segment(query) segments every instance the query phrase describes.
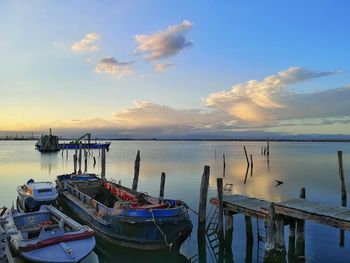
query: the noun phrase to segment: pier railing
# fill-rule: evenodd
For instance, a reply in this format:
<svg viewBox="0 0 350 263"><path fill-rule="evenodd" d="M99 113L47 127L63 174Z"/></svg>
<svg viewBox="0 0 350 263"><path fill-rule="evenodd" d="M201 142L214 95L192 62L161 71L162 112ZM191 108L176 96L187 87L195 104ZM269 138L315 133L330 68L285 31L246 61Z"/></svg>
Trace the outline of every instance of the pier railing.
<svg viewBox="0 0 350 263"><path fill-rule="evenodd" d="M94 208L97 215L101 217L103 217L107 215L109 210L109 208L104 205L91 197L83 193L82 192L66 183L65 184L65 189L71 194L75 197L77 198L85 204L87 204L93 208Z"/></svg>

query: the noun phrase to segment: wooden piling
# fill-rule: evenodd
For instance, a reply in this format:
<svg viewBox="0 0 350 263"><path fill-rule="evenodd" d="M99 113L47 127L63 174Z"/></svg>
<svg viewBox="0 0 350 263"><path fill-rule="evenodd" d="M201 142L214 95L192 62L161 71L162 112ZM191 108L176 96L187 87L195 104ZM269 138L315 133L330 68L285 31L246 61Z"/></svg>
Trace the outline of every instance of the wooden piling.
<svg viewBox="0 0 350 263"><path fill-rule="evenodd" d="M163 203L164 199L164 193L165 183L166 175L163 171L161 174L160 188L159 199L159 203Z"/></svg>
<svg viewBox="0 0 350 263"><path fill-rule="evenodd" d="M88 172L87 171L87 152L85 148L84 150L84 173Z"/></svg>
<svg viewBox="0 0 350 263"><path fill-rule="evenodd" d="M82 172L81 168L82 160L82 143L80 143L79 148L79 155L78 159L79 167L78 174L81 174Z"/></svg>
<svg viewBox="0 0 350 263"><path fill-rule="evenodd" d="M137 190L139 176L140 162L140 151L138 151L136 157L134 165L134 175L132 187L133 190Z"/></svg>
<svg viewBox="0 0 350 263"><path fill-rule="evenodd" d="M250 165L247 152L246 149L245 145L244 147L243 145L244 149L245 155L247 163L247 166L251 166Z"/></svg>
<svg viewBox="0 0 350 263"><path fill-rule="evenodd" d="M201 181L200 193L199 202L199 209L198 224L204 224L205 226L206 218L206 212L207 198L209 182L210 174L210 166L205 166Z"/></svg>
<svg viewBox="0 0 350 263"><path fill-rule="evenodd" d="M253 234L252 221L250 216L245 216L245 220L246 234L246 241L250 243L253 243L254 241Z"/></svg>
<svg viewBox="0 0 350 263"><path fill-rule="evenodd" d="M218 200L219 204L218 207L219 211L218 218L218 224L217 231L218 235L222 237L223 235L223 179L221 178L217 178L217 186Z"/></svg>
<svg viewBox="0 0 350 263"><path fill-rule="evenodd" d="M103 178L104 180L106 173L106 150L104 149L102 149L101 164L101 178Z"/></svg>
<svg viewBox="0 0 350 263"><path fill-rule="evenodd" d="M279 252L281 252L285 253L285 247L284 230L284 221L282 216L277 216L275 224L276 226L276 247Z"/></svg>
<svg viewBox="0 0 350 263"><path fill-rule="evenodd" d="M94 155L93 157L93 164L94 168L96 164L96 159Z"/></svg>
<svg viewBox="0 0 350 263"><path fill-rule="evenodd" d="M251 153L250 155L250 160L251 168L253 168L253 157Z"/></svg>
<svg viewBox="0 0 350 263"><path fill-rule="evenodd" d="M298 219L297 222L296 241L296 257L298 260L298 262L303 262L302 258L303 260L305 253L305 233L304 235L305 227L305 221L303 220ZM304 187L302 187L300 191L299 199L300 198L305 199L306 197L306 192Z"/></svg>
<svg viewBox="0 0 350 263"><path fill-rule="evenodd" d="M268 213L267 226L268 224L266 240L265 245L265 259L269 258L269 257L273 256L273 255L275 251L276 240L275 239L276 234L275 223L275 212L274 203L272 202L269 208Z"/></svg>
<svg viewBox="0 0 350 263"><path fill-rule="evenodd" d="M77 156L75 153L73 156L74 173L75 175L77 172Z"/></svg>
<svg viewBox="0 0 350 263"><path fill-rule="evenodd" d="M223 154L223 177L225 177L226 164L225 161L225 154Z"/></svg>
<svg viewBox="0 0 350 263"><path fill-rule="evenodd" d="M337 151L338 159L339 178L340 182L341 198L341 205L344 207L346 207L347 203L347 195L346 190L344 177L343 160L342 155L342 151Z"/></svg>
<svg viewBox="0 0 350 263"><path fill-rule="evenodd" d="M343 160L342 155L342 151L337 151L338 161L339 178L340 182L341 198L341 205L344 207L346 207L347 203L347 195L346 190L344 177ZM345 243L345 235L344 230L341 229L339 233L339 245L340 247L344 247Z"/></svg>
<svg viewBox="0 0 350 263"><path fill-rule="evenodd" d="M288 262L295 262L295 229L296 225L294 219L289 225L289 232L288 249Z"/></svg>
<svg viewBox="0 0 350 263"><path fill-rule="evenodd" d="M267 138L267 154L269 157L269 138Z"/></svg>

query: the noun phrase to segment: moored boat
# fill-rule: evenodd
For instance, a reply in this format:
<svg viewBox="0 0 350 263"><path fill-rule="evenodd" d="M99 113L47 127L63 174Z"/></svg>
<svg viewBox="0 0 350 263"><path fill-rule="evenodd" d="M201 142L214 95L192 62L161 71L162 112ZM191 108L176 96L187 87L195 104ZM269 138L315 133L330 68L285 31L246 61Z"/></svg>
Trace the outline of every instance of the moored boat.
<svg viewBox="0 0 350 263"><path fill-rule="evenodd" d="M36 182L31 178L26 184L17 187L17 194L18 194L16 203L17 209L21 212L29 212L38 211L41 205L51 205L55 206L57 200L58 194L54 184L51 182Z"/></svg>
<svg viewBox="0 0 350 263"><path fill-rule="evenodd" d="M81 220L95 230L96 234L107 241L121 246L138 249L153 250L169 249L169 247L177 249L188 236L192 229L192 224L189 218L186 204L180 200L168 199L160 200L145 193L135 191L116 183L102 179L93 174L75 175L77 174L69 174L65 175L59 175L56 182L60 195L60 200Z"/></svg>
<svg viewBox="0 0 350 263"><path fill-rule="evenodd" d="M94 248L96 243L93 230L86 226L81 225L52 206L42 205L39 211L28 213L21 213L12 208L4 213L3 217L8 222L3 226L10 237L10 245L14 252L29 260L37 262L78 262L88 255Z"/></svg>

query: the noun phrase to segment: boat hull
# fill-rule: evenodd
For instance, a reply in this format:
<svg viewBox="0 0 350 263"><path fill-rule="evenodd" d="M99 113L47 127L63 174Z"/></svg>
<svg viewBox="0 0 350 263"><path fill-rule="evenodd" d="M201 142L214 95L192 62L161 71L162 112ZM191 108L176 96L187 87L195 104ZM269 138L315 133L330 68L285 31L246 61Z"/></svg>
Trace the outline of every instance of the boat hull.
<svg viewBox="0 0 350 263"><path fill-rule="evenodd" d="M130 248L146 250L159 250L172 248L177 250L192 231L192 224L186 211L182 211L176 215L156 219L151 216L144 217L122 216L114 215L105 220L98 216L78 199L67 191L61 192L59 200L78 218L93 229L98 236L106 241L116 245ZM154 210L153 214L156 214L156 210Z"/></svg>

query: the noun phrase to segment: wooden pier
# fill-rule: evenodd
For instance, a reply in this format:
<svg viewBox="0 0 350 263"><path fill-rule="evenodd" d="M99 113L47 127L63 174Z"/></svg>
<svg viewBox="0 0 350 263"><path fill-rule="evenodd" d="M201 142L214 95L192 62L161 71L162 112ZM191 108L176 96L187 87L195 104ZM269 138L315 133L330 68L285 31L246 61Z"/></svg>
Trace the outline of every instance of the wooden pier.
<svg viewBox="0 0 350 263"><path fill-rule="evenodd" d="M266 258L280 256L279 260L285 258L286 254L284 235L284 226L289 225L289 233L292 238L296 237L296 247L293 251L298 255L303 254L305 249L304 226L305 220L313 221L317 223L334 227L344 230L350 230L350 209L336 206L324 202L305 200L305 190L303 187L299 198L278 202L272 202L242 195L232 194L223 196L223 211L230 226L225 226L232 229L232 219L229 219L235 214L241 214L248 218L252 217L264 222L266 229L265 250L265 261L270 262L277 262L268 260ZM219 199L216 197L210 199L211 204L219 207Z"/></svg>

